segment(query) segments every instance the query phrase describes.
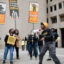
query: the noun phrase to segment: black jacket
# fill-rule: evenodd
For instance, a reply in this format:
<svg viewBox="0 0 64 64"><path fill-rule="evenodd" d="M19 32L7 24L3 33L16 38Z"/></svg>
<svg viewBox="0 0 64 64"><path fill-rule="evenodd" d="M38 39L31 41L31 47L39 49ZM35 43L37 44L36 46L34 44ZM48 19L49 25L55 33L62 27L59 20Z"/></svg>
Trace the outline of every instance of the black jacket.
<svg viewBox="0 0 64 64"><path fill-rule="evenodd" d="M53 36L53 40L56 41L56 40L58 37L58 36L57 32L52 32Z"/></svg>
<svg viewBox="0 0 64 64"><path fill-rule="evenodd" d="M33 44L38 42L38 37L33 35L29 35L28 39L28 43L29 43ZM33 39L33 43L32 41Z"/></svg>
<svg viewBox="0 0 64 64"><path fill-rule="evenodd" d="M29 35L28 38L28 43L32 43L33 37L33 35Z"/></svg>
<svg viewBox="0 0 64 64"><path fill-rule="evenodd" d="M38 38L35 34L33 37L33 43L38 43Z"/></svg>
<svg viewBox="0 0 64 64"><path fill-rule="evenodd" d="M44 37L44 41L46 42L50 42L53 41L53 35L50 29L47 29L43 31L41 36Z"/></svg>
<svg viewBox="0 0 64 64"><path fill-rule="evenodd" d="M42 35L39 35L38 44L38 46L43 46L43 41L41 41Z"/></svg>

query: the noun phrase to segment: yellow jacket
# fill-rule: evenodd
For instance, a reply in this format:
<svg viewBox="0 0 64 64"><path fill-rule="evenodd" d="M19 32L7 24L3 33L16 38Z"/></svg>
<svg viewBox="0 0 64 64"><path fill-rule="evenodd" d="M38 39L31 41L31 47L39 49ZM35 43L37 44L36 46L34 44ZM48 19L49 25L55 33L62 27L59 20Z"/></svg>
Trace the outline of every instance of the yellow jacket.
<svg viewBox="0 0 64 64"><path fill-rule="evenodd" d="M21 45L25 45L24 40L23 42L22 40Z"/></svg>

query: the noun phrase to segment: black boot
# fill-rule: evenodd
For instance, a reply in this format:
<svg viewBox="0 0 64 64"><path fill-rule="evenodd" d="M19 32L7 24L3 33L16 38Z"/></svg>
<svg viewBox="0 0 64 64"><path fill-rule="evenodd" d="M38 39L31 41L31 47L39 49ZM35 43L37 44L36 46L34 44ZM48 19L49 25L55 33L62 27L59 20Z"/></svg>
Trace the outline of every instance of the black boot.
<svg viewBox="0 0 64 64"><path fill-rule="evenodd" d="M39 62L39 64L43 64L41 63Z"/></svg>
<svg viewBox="0 0 64 64"><path fill-rule="evenodd" d="M11 64L13 64L12 60L10 63Z"/></svg>
<svg viewBox="0 0 64 64"><path fill-rule="evenodd" d="M36 61L37 60L37 56L35 56Z"/></svg>
<svg viewBox="0 0 64 64"><path fill-rule="evenodd" d="M19 60L21 58L17 57L19 58L15 58Z"/></svg>
<svg viewBox="0 0 64 64"><path fill-rule="evenodd" d="M3 62L3 64L5 64L6 63L4 59Z"/></svg>
<svg viewBox="0 0 64 64"><path fill-rule="evenodd" d="M32 57L30 57L30 60L32 60Z"/></svg>
<svg viewBox="0 0 64 64"><path fill-rule="evenodd" d="M47 61L51 61L53 59L49 58L48 57Z"/></svg>

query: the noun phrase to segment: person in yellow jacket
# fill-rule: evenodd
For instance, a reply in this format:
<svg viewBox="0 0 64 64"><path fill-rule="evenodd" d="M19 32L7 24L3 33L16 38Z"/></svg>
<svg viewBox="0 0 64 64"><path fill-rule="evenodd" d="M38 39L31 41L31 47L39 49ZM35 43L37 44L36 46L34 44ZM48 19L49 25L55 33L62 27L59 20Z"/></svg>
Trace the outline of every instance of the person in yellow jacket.
<svg viewBox="0 0 64 64"><path fill-rule="evenodd" d="M25 48L25 44L24 39L22 39L21 46L22 46L22 50L26 49Z"/></svg>

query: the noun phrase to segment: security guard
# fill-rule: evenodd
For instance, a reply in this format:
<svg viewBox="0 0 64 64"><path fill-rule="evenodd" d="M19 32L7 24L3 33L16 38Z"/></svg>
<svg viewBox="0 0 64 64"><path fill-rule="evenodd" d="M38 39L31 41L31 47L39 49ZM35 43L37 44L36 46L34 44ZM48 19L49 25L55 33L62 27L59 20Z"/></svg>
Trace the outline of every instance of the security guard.
<svg viewBox="0 0 64 64"><path fill-rule="evenodd" d="M45 44L44 44L40 54L39 57L39 64L42 64L42 61L45 54L48 49L52 58L55 63L56 64L61 64L55 53L55 46L53 42L53 36L51 31L48 27L48 23L44 22L42 24L41 22L41 27L43 31L41 35L42 35L41 41L42 40L43 41L44 39Z"/></svg>

